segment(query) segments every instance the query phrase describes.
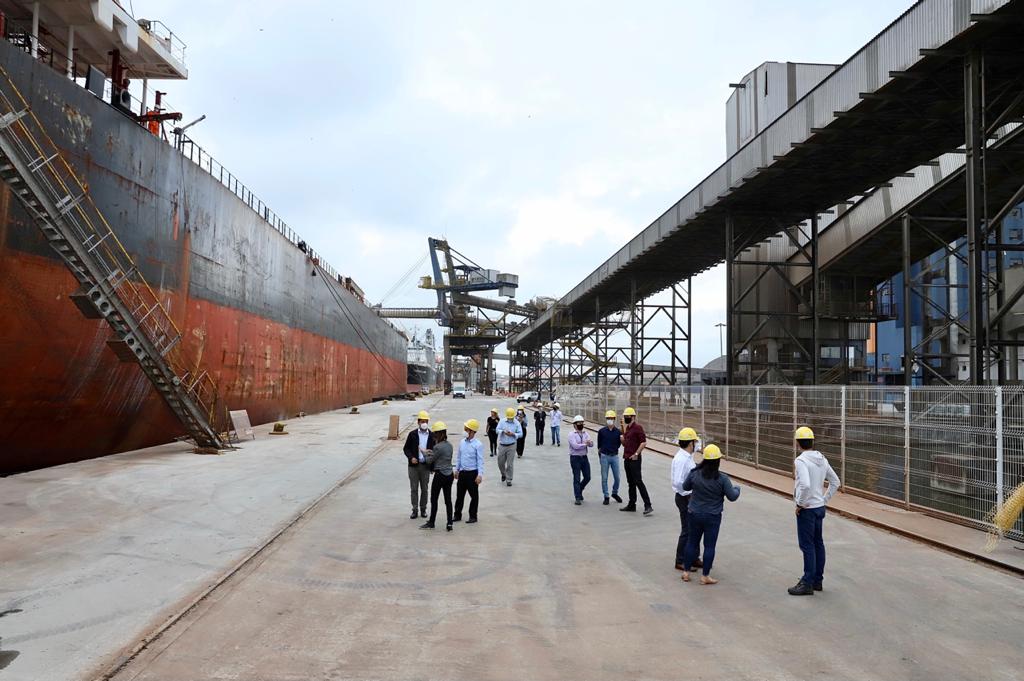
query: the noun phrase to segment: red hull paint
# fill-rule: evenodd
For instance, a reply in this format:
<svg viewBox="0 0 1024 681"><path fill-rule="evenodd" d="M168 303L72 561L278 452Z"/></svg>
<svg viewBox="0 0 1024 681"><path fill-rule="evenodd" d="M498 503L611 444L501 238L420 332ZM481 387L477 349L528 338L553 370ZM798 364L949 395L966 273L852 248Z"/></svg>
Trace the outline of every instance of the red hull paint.
<svg viewBox="0 0 1024 681"><path fill-rule="evenodd" d="M3 414L4 446L0 455L0 474L41 467L169 442L184 431L135 363L121 363L106 345L111 333L103 320L86 320L66 296L76 288L72 276L56 261L2 248L0 252L0 318L5 326L0 334L0 410ZM191 354L215 377L225 404L232 409L247 409L252 423L265 423L304 412L315 413L405 392L406 364L389 358L376 359L369 351L234 309L197 299L185 301L177 292L164 292L161 297L167 300Z"/></svg>

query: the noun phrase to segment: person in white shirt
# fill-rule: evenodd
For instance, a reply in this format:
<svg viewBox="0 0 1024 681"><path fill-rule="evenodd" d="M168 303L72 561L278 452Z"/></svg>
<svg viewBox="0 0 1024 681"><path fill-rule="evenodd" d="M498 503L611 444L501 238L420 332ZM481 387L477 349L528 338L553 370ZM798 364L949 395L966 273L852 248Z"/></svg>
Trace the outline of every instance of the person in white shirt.
<svg viewBox="0 0 1024 681"><path fill-rule="evenodd" d="M795 462L795 476L794 497L799 546L803 555L803 574L799 582L787 590L790 595L812 595L823 588L823 574L825 563L825 547L823 539L823 523L826 513L826 506L829 500L841 486L841 481L824 456L814 448L814 433L808 426L797 429L794 437L800 450Z"/></svg>
<svg viewBox="0 0 1024 681"><path fill-rule="evenodd" d="M551 427L552 445L555 446L560 446L560 427L564 416L560 410L560 406L557 402L553 404L553 409L550 415L551 420L550 429Z"/></svg>
<svg viewBox="0 0 1024 681"><path fill-rule="evenodd" d="M675 569L684 571L684 554L688 536L687 527L688 523L687 516L691 492L683 489L684 482L691 472L701 460L701 454L695 450L699 439L694 429L687 427L681 430L678 435L678 442L679 448L673 459L671 466L671 481L675 496L676 505L680 515L681 529L677 543L675 562ZM703 566L699 557L691 568L695 569Z"/></svg>

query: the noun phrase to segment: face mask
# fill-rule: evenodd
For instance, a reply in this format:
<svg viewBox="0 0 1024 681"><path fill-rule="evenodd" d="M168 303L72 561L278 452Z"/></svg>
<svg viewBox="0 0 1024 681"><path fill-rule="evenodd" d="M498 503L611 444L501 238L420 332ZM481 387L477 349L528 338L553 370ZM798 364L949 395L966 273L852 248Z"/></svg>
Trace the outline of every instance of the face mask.
<svg viewBox="0 0 1024 681"><path fill-rule="evenodd" d="M584 424L575 424L576 429L580 431L582 431L584 428Z"/></svg>
<svg viewBox="0 0 1024 681"><path fill-rule="evenodd" d="M428 424L424 423L420 423L419 425L419 429L423 431L426 431L428 428Z"/></svg>
<svg viewBox="0 0 1024 681"><path fill-rule="evenodd" d="M633 420L633 417L629 416L625 417L624 416L624 421L626 424L630 424Z"/></svg>
<svg viewBox="0 0 1024 681"><path fill-rule="evenodd" d="M614 426L614 419L607 419L606 422L607 426L612 427Z"/></svg>

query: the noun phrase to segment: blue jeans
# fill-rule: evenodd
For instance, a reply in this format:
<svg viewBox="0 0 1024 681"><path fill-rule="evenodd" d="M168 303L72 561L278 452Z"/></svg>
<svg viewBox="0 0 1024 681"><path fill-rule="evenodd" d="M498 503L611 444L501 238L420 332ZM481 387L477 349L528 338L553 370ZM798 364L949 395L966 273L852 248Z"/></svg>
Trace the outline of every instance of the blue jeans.
<svg viewBox="0 0 1024 681"><path fill-rule="evenodd" d="M827 510L823 507L809 509L804 507L796 517L799 546L803 555L803 573L802 580L806 583L812 585L822 583L826 557L825 548L823 540L823 522Z"/></svg>
<svg viewBox="0 0 1024 681"><path fill-rule="evenodd" d="M610 468L613 475L613 481L612 494L618 494L620 482L620 472L619 457L617 454L611 455L601 453L599 457L600 459L602 487L603 494L605 498L609 497L608 484L608 473Z"/></svg>
<svg viewBox="0 0 1024 681"><path fill-rule="evenodd" d="M573 487L576 500L583 500L583 492L591 477L589 457L582 455L569 456L573 477Z"/></svg>
<svg viewBox="0 0 1024 681"><path fill-rule="evenodd" d="M560 446L560 425L551 425L552 444L556 446Z"/></svg>
<svg viewBox="0 0 1024 681"><path fill-rule="evenodd" d="M702 538L704 549L702 560L702 574L706 576L710 573L715 556L715 551L722 518L721 513L697 513L690 510L687 514L688 526L684 565L684 569L688 572L696 559Z"/></svg>

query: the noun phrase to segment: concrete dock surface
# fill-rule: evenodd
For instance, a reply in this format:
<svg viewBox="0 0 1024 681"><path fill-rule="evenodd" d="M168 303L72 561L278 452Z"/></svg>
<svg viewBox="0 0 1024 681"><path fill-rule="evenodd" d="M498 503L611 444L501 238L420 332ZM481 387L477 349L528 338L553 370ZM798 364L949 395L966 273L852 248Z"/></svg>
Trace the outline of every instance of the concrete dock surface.
<svg viewBox="0 0 1024 681"><path fill-rule="evenodd" d="M400 413L405 426L428 401L365 406L361 415L325 414L289 423L290 436L267 437L221 457L195 456L174 445L2 479L0 611L16 610L0 619L0 655L17 653L0 672L0 679L90 679L116 668L115 680L215 679L753 679L1020 679L1023 581L1018 577L834 514L825 521L829 554L824 592L800 599L787 595L801 568L791 501L749 486L725 511L712 587L682 582L672 564L679 527L665 456L645 456L644 475L653 498L654 516L618 512L618 505L602 506L596 455L584 506L574 506L566 448L535 447L532 429L512 487L500 486L494 458L487 458L478 524L426 531L409 518L408 481L400 442L381 443L389 414ZM508 402L476 396L465 401L444 398L431 412L458 432L462 421ZM197 598L284 527L279 537L198 602ZM168 628L124 665L125 653L171 618ZM313 509L289 527L296 515L322 497Z"/></svg>

